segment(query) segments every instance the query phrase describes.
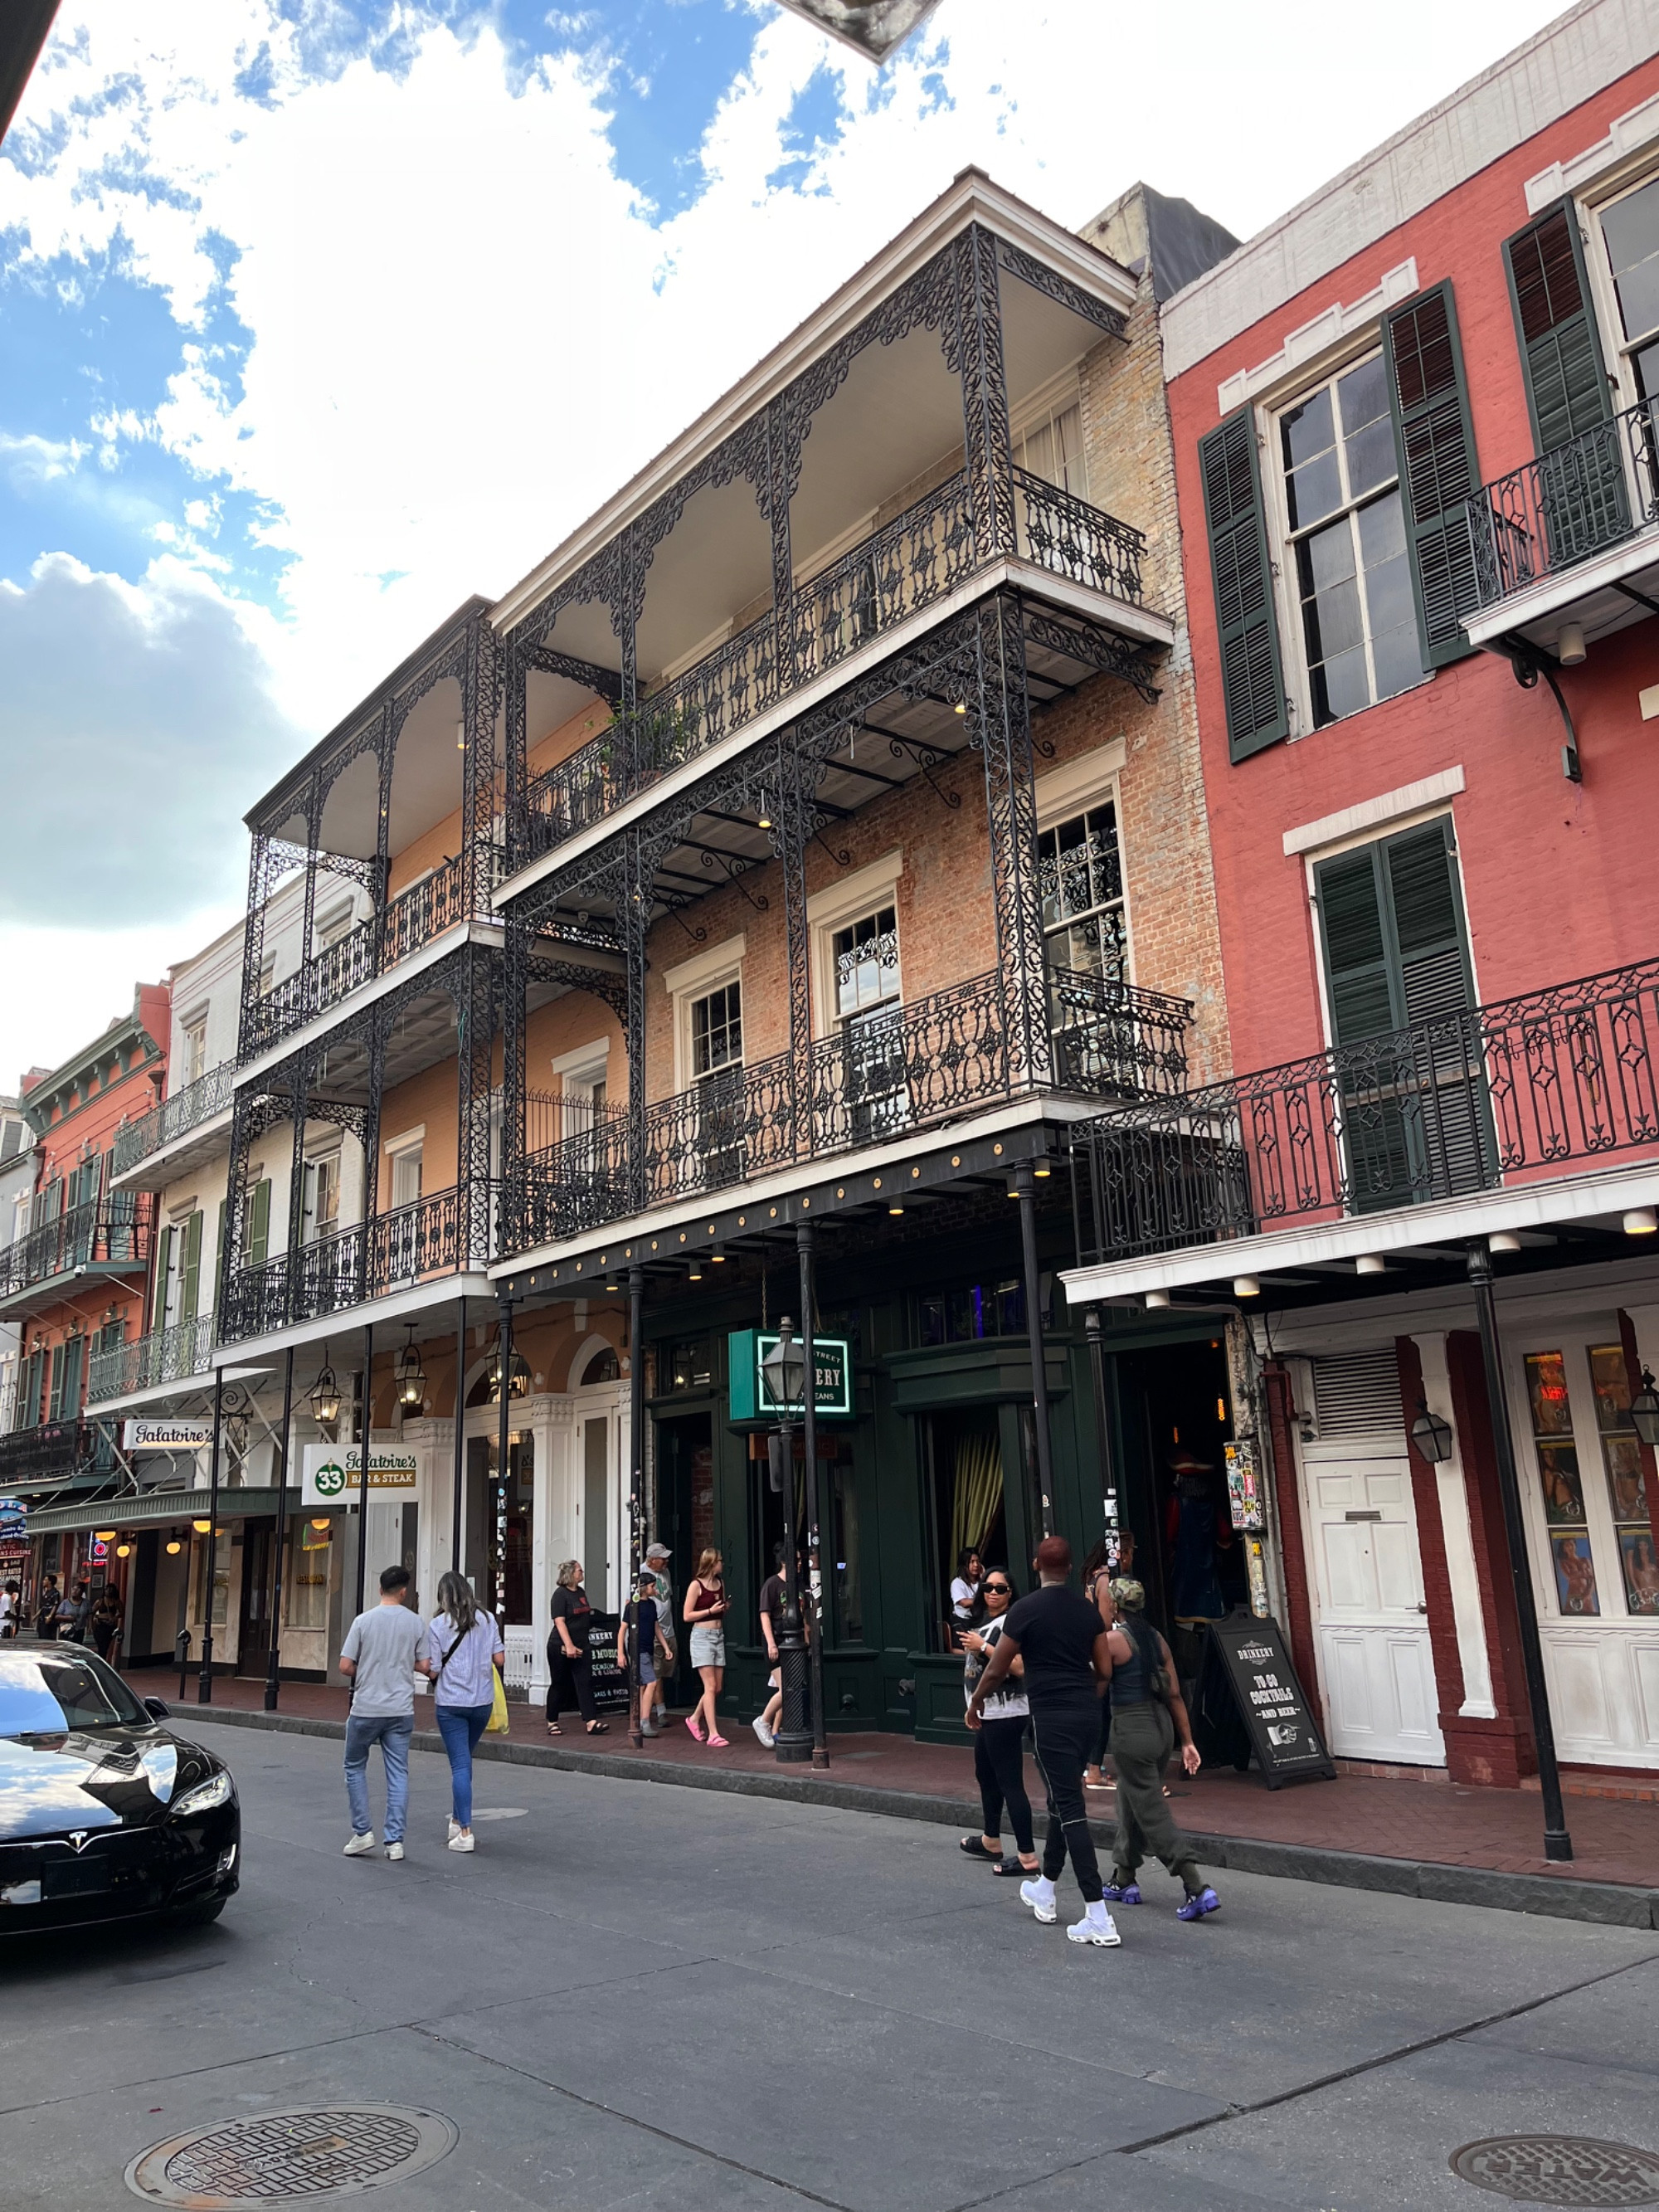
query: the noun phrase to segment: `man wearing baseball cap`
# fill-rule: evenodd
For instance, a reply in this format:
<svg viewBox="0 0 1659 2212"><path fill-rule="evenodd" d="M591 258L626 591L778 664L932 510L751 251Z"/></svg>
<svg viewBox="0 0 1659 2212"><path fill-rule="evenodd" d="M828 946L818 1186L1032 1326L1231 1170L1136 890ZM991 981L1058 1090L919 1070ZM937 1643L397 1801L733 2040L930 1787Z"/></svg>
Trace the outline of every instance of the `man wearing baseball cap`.
<svg viewBox="0 0 1659 2212"><path fill-rule="evenodd" d="M659 1663L660 1693L658 1703L664 1729L667 1726L666 1717L674 1674L678 1667L677 1614L672 1583L672 1553L669 1547L659 1540L647 1546L643 1565L655 1575L658 1632L666 1655Z"/></svg>

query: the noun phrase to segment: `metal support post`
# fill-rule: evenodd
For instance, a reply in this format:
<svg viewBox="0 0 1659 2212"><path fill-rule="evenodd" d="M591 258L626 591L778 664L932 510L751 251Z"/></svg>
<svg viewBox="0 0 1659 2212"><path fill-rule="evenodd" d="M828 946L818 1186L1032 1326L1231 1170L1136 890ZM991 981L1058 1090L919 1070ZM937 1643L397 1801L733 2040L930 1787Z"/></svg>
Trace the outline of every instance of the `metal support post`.
<svg viewBox="0 0 1659 2212"><path fill-rule="evenodd" d="M804 1394L804 1441L810 1522L808 1548L812 1601L809 1644L813 1766L829 1767L823 1684L823 1648L828 1623L827 1590L834 1547L832 1526L817 1455L814 1324L815 1321L814 1248L816 1224L802 1222L796 1226L805 1381Z"/></svg>
<svg viewBox="0 0 1659 2212"><path fill-rule="evenodd" d="M640 1585L643 1488L645 1400L642 1334L644 1279L642 1268L634 1266L629 1270L629 1595L624 1600L623 1614ZM642 1747L641 1661L642 1656L636 1608L634 1632L629 1639L628 1689L629 1698L628 1730L631 1746Z"/></svg>
<svg viewBox="0 0 1659 2212"><path fill-rule="evenodd" d="M210 1518L204 1566L203 1632L198 1692L198 1703L206 1705L211 1703L211 1674L213 1654L213 1617L216 1574L216 1547L224 1388L222 1367L215 1370L209 1513Z"/></svg>
<svg viewBox="0 0 1659 2212"><path fill-rule="evenodd" d="M1120 1571L1121 1559L1121 1498L1107 1381L1102 1317L1098 1305L1085 1309L1085 1323L1091 1370L1101 1487L1108 1574L1115 1577Z"/></svg>
<svg viewBox="0 0 1659 2212"><path fill-rule="evenodd" d="M511 1425L514 1350L513 1307L510 1299L501 1299L498 1340L499 1375L495 1521L497 1535L501 1534L510 1474ZM505 1610L505 1544L491 1543L491 1609L499 1625Z"/></svg>
<svg viewBox="0 0 1659 2212"><path fill-rule="evenodd" d="M453 1430L452 1569L459 1575L461 1571L461 1555L465 1460L464 1413L466 1340L466 1297L461 1296L456 1337L456 1363Z"/></svg>
<svg viewBox="0 0 1659 2212"><path fill-rule="evenodd" d="M779 1672L782 1704L774 1743L779 1763L807 1763L812 1757L812 1734L807 1717L807 1659L799 1598L793 1457L793 1424L786 1409L768 1442L770 1470L781 1490L783 1524L784 1607L778 1628ZM812 1379L810 1368L803 1372L802 1401L811 1399ZM791 1325L787 1316L780 1321L786 1336Z"/></svg>
<svg viewBox="0 0 1659 2212"><path fill-rule="evenodd" d="M1489 1411L1515 1595L1528 1704L1537 1754L1544 1818L1544 1856L1553 1861L1571 1861L1575 1854L1565 1821L1513 1445L1502 1371L1490 1252L1483 1242L1470 1248L1467 1267L1475 1295Z"/></svg>
<svg viewBox="0 0 1659 2212"><path fill-rule="evenodd" d="M1028 1341L1031 1364L1035 1431L1042 1536L1054 1534L1054 1491L1049 1406L1046 1372L1036 1234L1034 1179L1030 1165L1023 1165L1016 1170L1014 1182L1020 1213Z"/></svg>
<svg viewBox="0 0 1659 2212"><path fill-rule="evenodd" d="M283 1591L283 1557L287 1530L286 1494L289 1480L293 1395L294 1350L291 1345L286 1353L283 1414L276 1452L276 1483L277 1497L270 1603L269 1661L264 1701L265 1711L277 1711L279 1692L281 1611Z"/></svg>
<svg viewBox="0 0 1659 2212"><path fill-rule="evenodd" d="M370 1439L372 1423L372 1387L373 1323L367 1323L363 1334L362 1367L358 1443L360 1457L358 1540L356 1578L356 1613L360 1613L365 1609L368 1532L367 1517L369 1493Z"/></svg>

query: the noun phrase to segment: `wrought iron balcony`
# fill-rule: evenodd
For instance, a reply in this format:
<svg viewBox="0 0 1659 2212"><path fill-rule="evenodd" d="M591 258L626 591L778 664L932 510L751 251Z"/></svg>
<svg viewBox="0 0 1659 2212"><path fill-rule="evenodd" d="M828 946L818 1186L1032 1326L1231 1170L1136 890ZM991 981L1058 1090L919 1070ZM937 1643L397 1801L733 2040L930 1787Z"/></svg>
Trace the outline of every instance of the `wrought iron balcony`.
<svg viewBox="0 0 1659 2212"><path fill-rule="evenodd" d="M1281 1224L1339 1219L1480 1192L1644 1148L1659 1153L1659 960L1427 1021L1297 1061L1176 1095L1115 1107L1073 1132L1073 1152L1088 1190L1084 1256L1097 1264L1254 1235Z"/></svg>
<svg viewBox="0 0 1659 2212"><path fill-rule="evenodd" d="M211 1347L215 1336L213 1314L208 1312L92 1355L88 1369L88 1404L91 1406L155 1386L181 1382L211 1370Z"/></svg>
<svg viewBox="0 0 1659 2212"><path fill-rule="evenodd" d="M1480 605L1492 606L1652 526L1659 517L1659 403L1648 399L1482 487L1471 503L1476 584Z"/></svg>
<svg viewBox="0 0 1659 2212"><path fill-rule="evenodd" d="M243 1042L245 1058L260 1054L339 1003L364 984L400 965L424 946L465 921L491 920L489 896L499 872L499 854L491 848L474 855L463 854L443 864L273 986L246 1011Z"/></svg>
<svg viewBox="0 0 1659 2212"><path fill-rule="evenodd" d="M118 1176L231 1105L234 1063L224 1062L167 1099L151 1113L118 1130L114 1141L112 1172Z"/></svg>
<svg viewBox="0 0 1659 2212"><path fill-rule="evenodd" d="M115 1192L70 1209L33 1229L0 1252L0 1302L13 1299L33 1288L81 1269L127 1269L145 1265L150 1257L153 1208L147 1194Z"/></svg>
<svg viewBox="0 0 1659 2212"><path fill-rule="evenodd" d="M445 1189L325 1237L231 1275L227 1281L220 1320L220 1340L231 1343L331 1314L465 1268L487 1265L495 1250L495 1185Z"/></svg>
<svg viewBox="0 0 1659 2212"><path fill-rule="evenodd" d="M513 1240L523 1250L595 1230L615 1219L736 1185L785 1167L894 1139L1034 1090L1016 1071L1004 978L996 972L852 1024L813 1043L801 1071L789 1053L715 1073L691 1088L646 1107L643 1155L635 1173L626 1107L590 1109L587 1125L526 1159ZM1191 1012L1187 1001L1070 973L1054 979L1055 1085L1104 1097L1181 1084L1187 1068L1182 1037Z"/></svg>
<svg viewBox="0 0 1659 2212"><path fill-rule="evenodd" d="M111 1473L116 1463L107 1435L99 1425L76 1419L45 1423L0 1437L0 1491L70 1480L77 1476Z"/></svg>
<svg viewBox="0 0 1659 2212"><path fill-rule="evenodd" d="M682 674L671 679L564 761L532 778L510 832L510 864L515 870L608 816L626 801L914 615L947 599L977 568L968 477L957 473L817 573L793 586L791 617L781 640L776 611L770 611ZM1132 604L1140 605L1143 534L1021 468L1013 471L1018 552L1044 569Z"/></svg>

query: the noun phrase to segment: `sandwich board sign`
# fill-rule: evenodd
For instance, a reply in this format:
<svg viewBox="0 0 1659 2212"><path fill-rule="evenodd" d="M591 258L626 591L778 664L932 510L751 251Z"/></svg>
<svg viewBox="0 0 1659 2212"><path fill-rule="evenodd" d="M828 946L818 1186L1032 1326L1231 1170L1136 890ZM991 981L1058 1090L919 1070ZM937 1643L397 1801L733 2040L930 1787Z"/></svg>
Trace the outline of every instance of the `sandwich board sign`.
<svg viewBox="0 0 1659 2212"><path fill-rule="evenodd" d="M1272 1619L1237 1613L1208 1624L1211 1649L1218 1656L1266 1785L1272 1790L1304 1778L1335 1778L1336 1769L1290 1660L1279 1626Z"/></svg>

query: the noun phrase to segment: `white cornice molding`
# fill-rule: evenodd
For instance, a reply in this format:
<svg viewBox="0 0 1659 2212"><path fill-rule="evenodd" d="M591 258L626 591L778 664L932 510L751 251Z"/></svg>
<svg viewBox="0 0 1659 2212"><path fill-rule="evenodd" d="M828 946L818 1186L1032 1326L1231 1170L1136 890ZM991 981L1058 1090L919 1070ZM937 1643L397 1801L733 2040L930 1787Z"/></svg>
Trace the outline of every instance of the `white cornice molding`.
<svg viewBox="0 0 1659 2212"><path fill-rule="evenodd" d="M1659 139L1659 94L1613 119L1607 136L1576 156L1553 164L1526 181L1525 194L1528 213L1534 216L1570 192L1577 193Z"/></svg>
<svg viewBox="0 0 1659 2212"><path fill-rule="evenodd" d="M1218 386L1218 407L1223 416L1281 381L1291 373L1349 338L1378 325L1383 310L1411 297L1419 289L1418 264L1414 255L1383 273L1377 285L1358 300L1346 306L1337 301L1285 335L1279 351L1252 368L1237 372Z"/></svg>
<svg viewBox="0 0 1659 2212"><path fill-rule="evenodd" d="M1463 792L1466 787L1464 769L1459 765L1284 832L1282 850L1289 858L1333 844L1384 823L1396 819Z"/></svg>

